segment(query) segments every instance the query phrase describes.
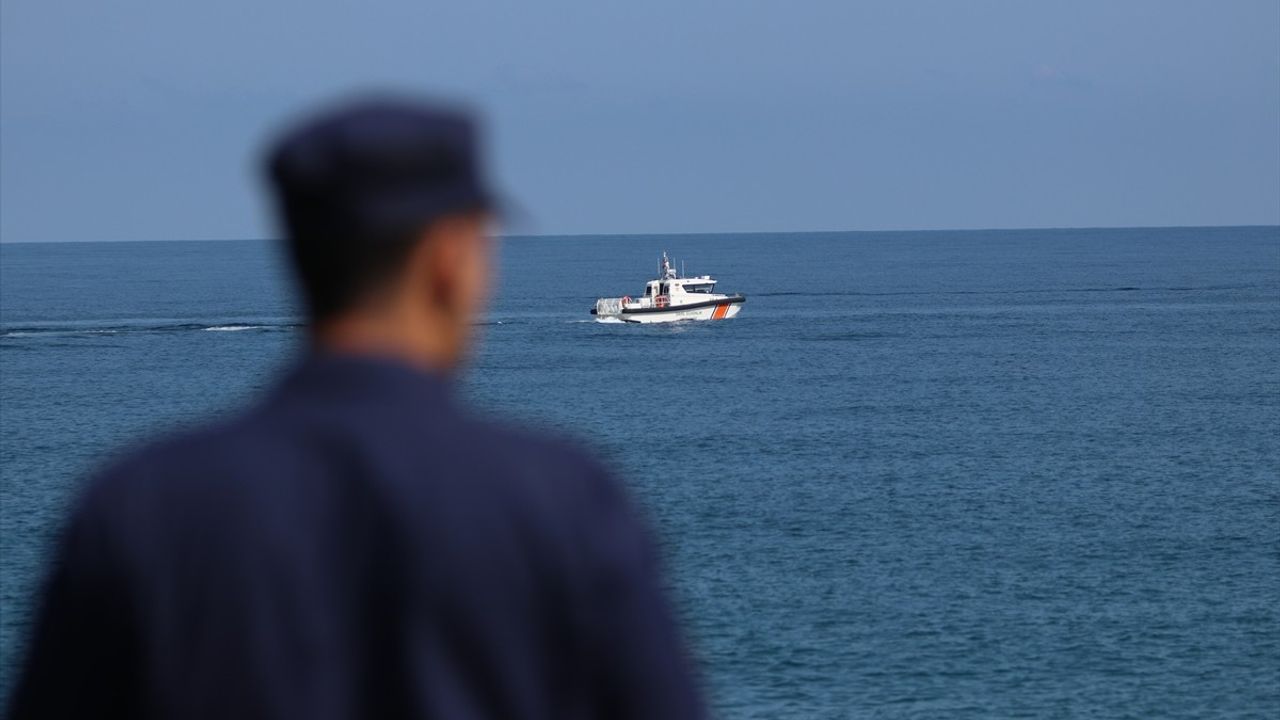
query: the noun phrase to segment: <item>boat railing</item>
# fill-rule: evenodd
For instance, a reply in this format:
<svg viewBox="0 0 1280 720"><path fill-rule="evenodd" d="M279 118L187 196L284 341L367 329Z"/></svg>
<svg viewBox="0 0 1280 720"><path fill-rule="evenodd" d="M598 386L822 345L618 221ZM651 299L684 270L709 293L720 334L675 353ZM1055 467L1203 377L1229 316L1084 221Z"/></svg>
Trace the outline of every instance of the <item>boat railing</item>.
<svg viewBox="0 0 1280 720"><path fill-rule="evenodd" d="M622 306L626 308L649 308L657 306L659 307L663 306L658 299L650 296L642 296L644 297L634 298L626 297L622 299ZM666 296L659 296L660 298Z"/></svg>
<svg viewBox="0 0 1280 720"><path fill-rule="evenodd" d="M670 295L659 295L657 296L647 296L636 298L632 298L628 296L619 298L598 298L596 305L596 312L600 315L618 315L625 309L666 308L670 306Z"/></svg>

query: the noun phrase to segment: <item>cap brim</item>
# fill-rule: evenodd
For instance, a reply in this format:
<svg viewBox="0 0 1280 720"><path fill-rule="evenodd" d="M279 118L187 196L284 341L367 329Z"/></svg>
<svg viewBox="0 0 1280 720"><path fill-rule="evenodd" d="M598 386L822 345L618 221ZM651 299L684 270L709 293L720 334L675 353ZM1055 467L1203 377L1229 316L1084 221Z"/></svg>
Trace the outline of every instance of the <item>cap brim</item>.
<svg viewBox="0 0 1280 720"><path fill-rule="evenodd" d="M506 195L489 194L487 204L483 209L492 214L502 227L504 231L517 230L528 231L533 228L533 216L526 208Z"/></svg>
<svg viewBox="0 0 1280 720"><path fill-rule="evenodd" d="M361 205L366 226L387 229L405 229L428 224L439 218L453 214L479 211L493 215L503 226L528 226L530 216L523 208L509 199L483 188L464 186L443 192L434 189L390 195L384 194L366 199Z"/></svg>

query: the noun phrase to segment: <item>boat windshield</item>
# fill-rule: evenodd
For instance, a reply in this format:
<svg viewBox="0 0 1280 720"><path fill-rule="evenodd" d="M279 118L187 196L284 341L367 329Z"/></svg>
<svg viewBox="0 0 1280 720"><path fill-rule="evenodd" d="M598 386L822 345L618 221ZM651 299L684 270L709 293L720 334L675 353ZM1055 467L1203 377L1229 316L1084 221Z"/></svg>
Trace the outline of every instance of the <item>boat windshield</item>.
<svg viewBox="0 0 1280 720"><path fill-rule="evenodd" d="M708 284L687 285L683 286L686 292L690 293L709 294L713 292L714 288L714 283Z"/></svg>

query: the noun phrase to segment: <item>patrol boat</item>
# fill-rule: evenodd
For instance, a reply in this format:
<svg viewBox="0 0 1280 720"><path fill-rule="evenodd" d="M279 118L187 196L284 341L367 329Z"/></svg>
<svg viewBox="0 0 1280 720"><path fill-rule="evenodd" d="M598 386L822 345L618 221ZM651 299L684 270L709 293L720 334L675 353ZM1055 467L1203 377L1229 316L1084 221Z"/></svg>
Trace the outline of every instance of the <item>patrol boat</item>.
<svg viewBox="0 0 1280 720"><path fill-rule="evenodd" d="M660 263L658 279L647 282L642 297L600 298L590 312L601 321L620 321L632 323L651 323L696 320L718 320L732 318L740 311L747 298L742 294L727 295L714 293L716 282L711 276L682 277L674 268L664 250Z"/></svg>

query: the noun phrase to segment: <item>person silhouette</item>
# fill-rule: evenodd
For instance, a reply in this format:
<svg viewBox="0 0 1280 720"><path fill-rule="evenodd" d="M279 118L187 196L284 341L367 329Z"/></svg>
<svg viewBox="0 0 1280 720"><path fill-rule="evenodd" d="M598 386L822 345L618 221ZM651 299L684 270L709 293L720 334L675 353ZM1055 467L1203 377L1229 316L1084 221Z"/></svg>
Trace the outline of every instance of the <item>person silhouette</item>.
<svg viewBox="0 0 1280 720"><path fill-rule="evenodd" d="M490 224L498 207L482 173L475 122L465 111L407 99L381 97L345 104L308 118L278 138L265 163L308 314L308 347L300 360L274 388L236 417L159 441L113 464L90 483L65 528L11 706L11 717L250 718L693 718L705 715L698 682L662 584L652 536L619 484L600 464L571 444L477 416L454 394L452 375L465 360L474 323L489 293Z"/></svg>

